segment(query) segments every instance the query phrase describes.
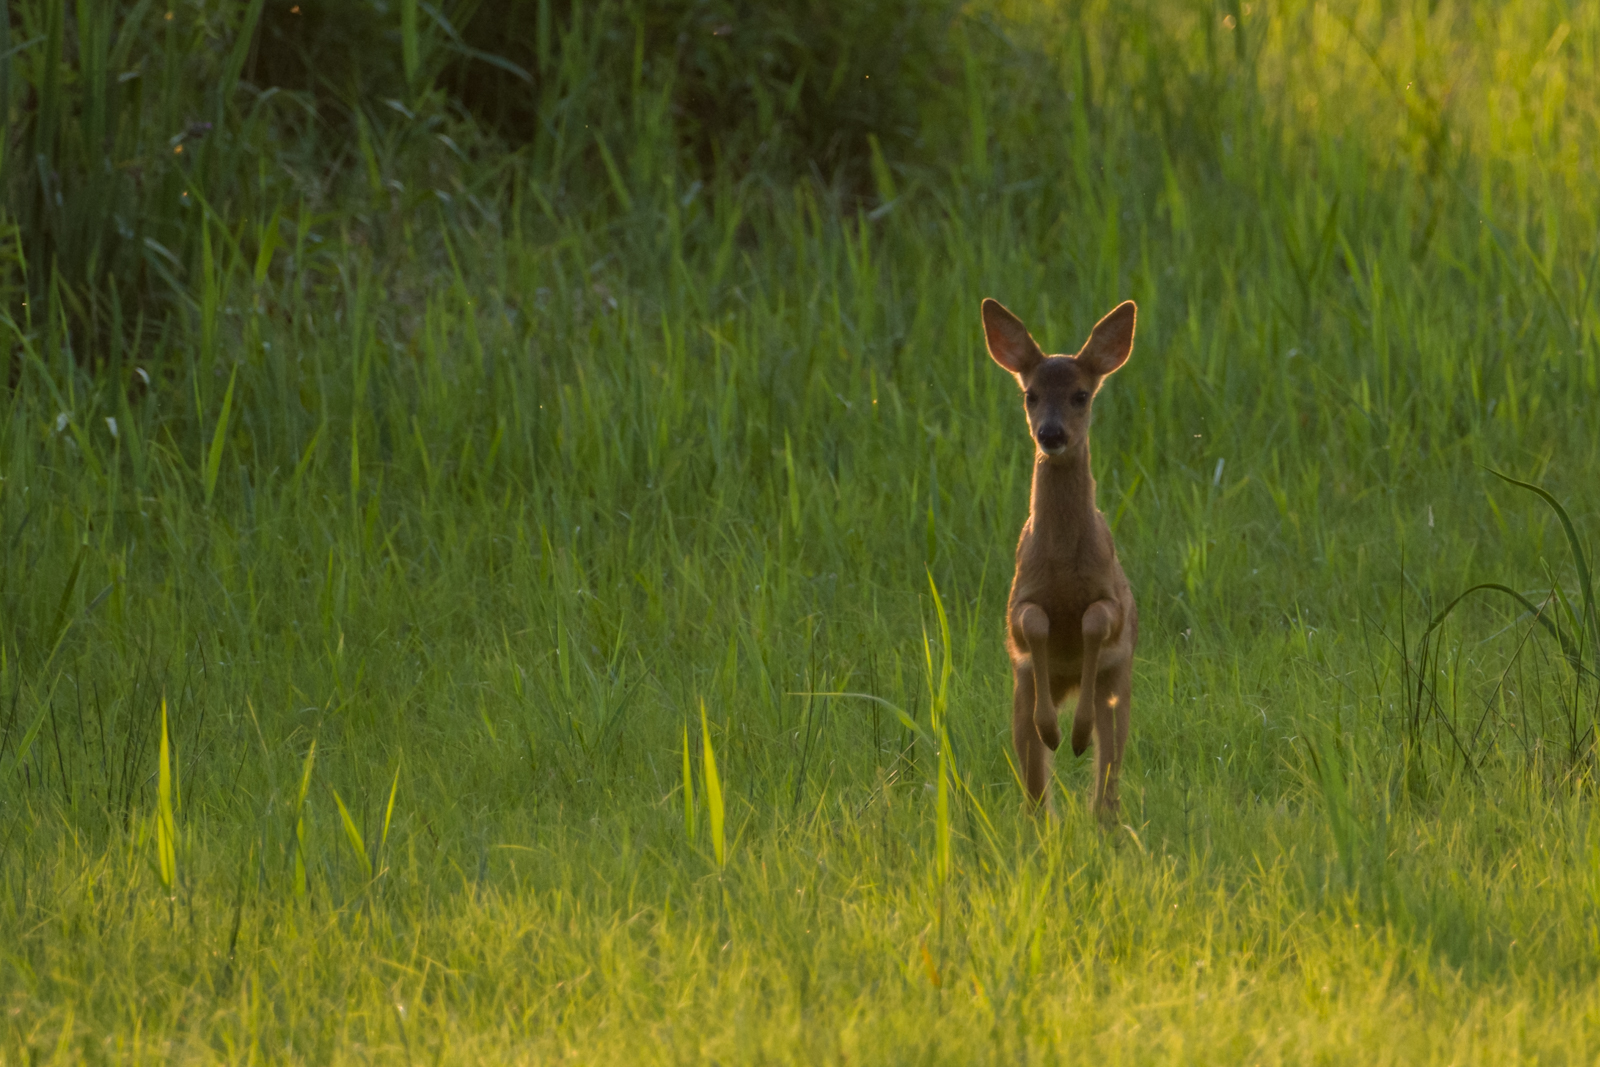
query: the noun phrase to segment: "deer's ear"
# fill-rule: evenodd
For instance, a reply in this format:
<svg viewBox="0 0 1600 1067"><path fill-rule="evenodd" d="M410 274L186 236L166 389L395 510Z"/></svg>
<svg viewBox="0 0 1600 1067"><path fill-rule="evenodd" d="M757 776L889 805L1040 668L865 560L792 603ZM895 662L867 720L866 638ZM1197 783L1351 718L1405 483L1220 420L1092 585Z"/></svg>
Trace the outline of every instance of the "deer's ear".
<svg viewBox="0 0 1600 1067"><path fill-rule="evenodd" d="M1135 330L1136 304L1130 300L1120 304L1099 321L1076 358L1084 368L1097 376L1109 375L1120 368L1127 360L1131 352Z"/></svg>
<svg viewBox="0 0 1600 1067"><path fill-rule="evenodd" d="M1040 348L1028 332L1022 321L997 301L986 297L981 306L986 342L989 353L996 363L1014 374L1021 375L1031 372L1044 358Z"/></svg>

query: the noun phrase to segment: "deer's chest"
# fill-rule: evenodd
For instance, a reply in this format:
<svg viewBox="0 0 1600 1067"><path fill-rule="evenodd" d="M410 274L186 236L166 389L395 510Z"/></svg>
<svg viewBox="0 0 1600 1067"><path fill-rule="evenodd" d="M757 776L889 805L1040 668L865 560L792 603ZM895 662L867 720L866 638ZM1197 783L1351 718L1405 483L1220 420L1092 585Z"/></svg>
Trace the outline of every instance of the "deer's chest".
<svg viewBox="0 0 1600 1067"><path fill-rule="evenodd" d="M1089 530L1090 536L1067 538L1050 536L1048 531L1036 530L1031 522L1024 528L1017 552L1017 564L1009 605L1013 616L1016 605L1029 602L1042 608L1051 621L1050 646L1069 656L1081 648L1082 640L1080 622L1089 605L1105 598L1121 602L1126 582L1107 531Z"/></svg>

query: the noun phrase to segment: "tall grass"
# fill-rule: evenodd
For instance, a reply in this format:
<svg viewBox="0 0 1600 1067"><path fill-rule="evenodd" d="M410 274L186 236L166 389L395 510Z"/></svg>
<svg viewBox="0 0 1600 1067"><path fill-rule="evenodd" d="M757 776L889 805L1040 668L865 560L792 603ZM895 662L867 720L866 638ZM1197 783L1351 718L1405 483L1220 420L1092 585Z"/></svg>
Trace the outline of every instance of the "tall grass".
<svg viewBox="0 0 1600 1067"><path fill-rule="evenodd" d="M1550 5L1091 5L977 5L948 27L953 63L925 95L913 151L863 145L871 187L700 163L674 139L671 86L642 77L620 96L581 95L586 61L622 23L553 22L542 136L514 150L431 97L422 15L410 47L395 6L391 61L419 96L349 101L346 151L308 178L289 91L258 96L261 180L198 206L178 268L109 372L70 348L81 332L14 313L3 328L17 364L0 432L0 1057L87 1059L930 1061L1110 1058L1212 1062L1592 1060L1595 963L1592 685L1568 650L1587 624L1597 439L1582 417L1600 393L1593 286L1596 13ZM1103 835L1086 814L1087 769L1062 757L1055 820L1027 815L1009 763L1009 681L1000 625L1031 457L1014 388L982 354L975 306L992 293L1024 315L1052 350L1070 349L1117 299L1141 303L1136 351L1096 406L1095 470L1143 620L1120 832ZM86 275L40 265L24 239L9 277L55 277L54 323ZM195 66L225 71L243 38L219 30ZM1488 581L1527 599L1468 597L1429 630L1453 596ZM214 123L202 151L246 158ZM1562 514L1482 468L1543 487ZM216 84L223 116L252 95Z"/></svg>

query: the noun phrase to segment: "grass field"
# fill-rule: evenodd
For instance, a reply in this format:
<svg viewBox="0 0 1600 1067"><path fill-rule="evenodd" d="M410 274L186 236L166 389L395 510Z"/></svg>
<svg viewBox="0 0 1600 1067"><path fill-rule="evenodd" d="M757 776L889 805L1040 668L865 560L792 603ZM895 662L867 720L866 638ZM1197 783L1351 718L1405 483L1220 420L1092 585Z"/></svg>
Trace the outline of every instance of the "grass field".
<svg viewBox="0 0 1600 1067"><path fill-rule="evenodd" d="M1255 5L973 3L949 27L950 63L924 98L913 151L860 150L864 185L692 164L672 147L670 96L640 81L614 114L553 105L541 140L518 150L427 95L357 106L357 146L313 174L282 100L223 101L193 168L139 186L175 220L164 302L87 317L68 277L29 259L16 211L0 269L15 376L0 414L0 1062L1160 1063L1566 1064L1600 1059L1600 819L1594 813L1600 646L1593 582L1600 511L1599 5L1255 1ZM1002 617L1033 455L1014 383L985 356L977 304L990 294L1017 310L1051 351L1075 350L1096 318L1124 297L1140 306L1134 356L1097 400L1094 470L1142 616L1121 830L1101 834L1086 811L1086 761L1058 760L1056 819L1030 816L1012 770ZM580 100L588 36L566 37L548 100ZM167 33L212 33L219 7L194 3ZM7 73L7 129L24 108L21 67ZM224 201L205 171L247 174ZM428 58L402 24L408 72Z"/></svg>

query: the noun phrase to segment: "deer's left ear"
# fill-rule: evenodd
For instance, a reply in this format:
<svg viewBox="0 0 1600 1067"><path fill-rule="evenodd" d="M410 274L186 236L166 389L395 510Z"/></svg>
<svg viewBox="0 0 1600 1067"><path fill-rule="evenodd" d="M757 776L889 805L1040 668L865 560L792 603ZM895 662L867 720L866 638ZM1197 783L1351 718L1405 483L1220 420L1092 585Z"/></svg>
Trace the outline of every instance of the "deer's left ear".
<svg viewBox="0 0 1600 1067"><path fill-rule="evenodd" d="M1076 358L1084 368L1097 376L1109 375L1119 369L1129 358L1133 342L1136 316L1136 304L1130 300L1120 304L1099 321Z"/></svg>

